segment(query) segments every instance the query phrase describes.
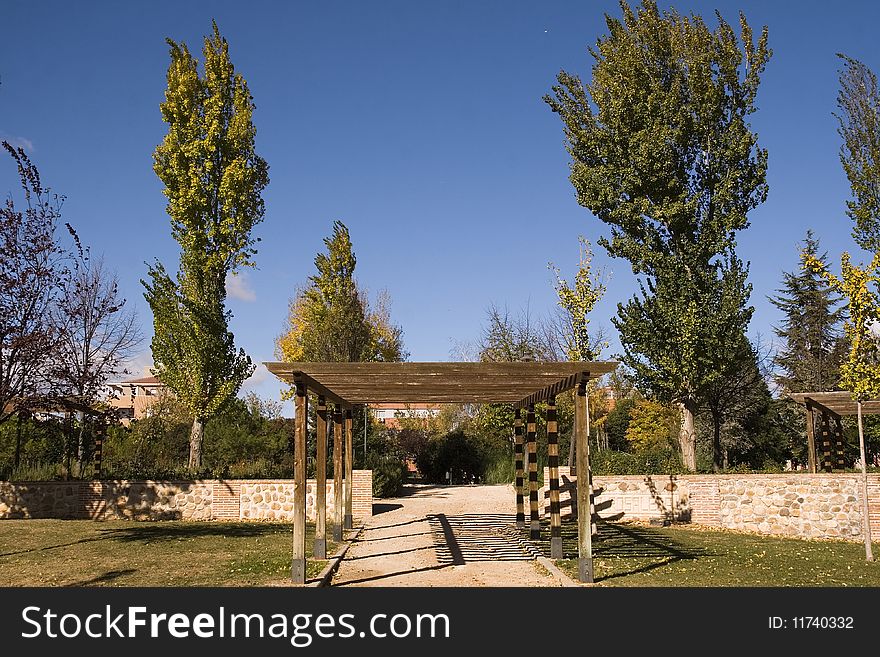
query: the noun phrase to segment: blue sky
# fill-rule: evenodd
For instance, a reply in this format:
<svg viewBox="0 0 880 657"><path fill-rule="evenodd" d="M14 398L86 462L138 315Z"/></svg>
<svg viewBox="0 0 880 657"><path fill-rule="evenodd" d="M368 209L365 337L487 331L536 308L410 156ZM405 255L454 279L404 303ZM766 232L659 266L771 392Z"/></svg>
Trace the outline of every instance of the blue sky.
<svg viewBox="0 0 880 657"><path fill-rule="evenodd" d="M122 294L136 307L149 337L153 320L138 283L154 256L173 268L177 258L159 182L151 168L151 153L166 131L159 112L168 61L166 37L185 42L197 53L214 17L228 41L235 68L247 78L256 103L257 149L271 167L256 270L246 272L230 303L236 338L256 362L273 359L274 340L283 327L288 299L313 271L313 258L336 218L349 225L358 258L356 276L370 291L388 290L412 360L447 360L456 343L476 340L490 302L543 315L555 304L549 260L571 277L578 258L578 233L595 243L608 229L574 201L560 121L542 101L561 67L588 80L591 61L585 50L605 31L603 13L620 15L616 1L481 2L25 2L6 0L0 6L0 137L25 146L50 187L67 196L63 218L119 273ZM773 55L763 79L752 124L769 153L769 197L739 238L739 254L750 263L755 313L749 334L769 339L780 314L765 299L778 287L782 271L797 267L797 243L811 227L835 260L844 249L854 250L844 204L850 192L838 160L839 139L834 118L839 51L855 57L880 72L876 35L880 6L866 2L717 2L674 2L678 11L710 15L716 7L732 23L741 8L755 28L768 24ZM596 249L596 263L609 273L608 292L593 317L613 335L607 357L620 347L609 320L636 287L627 263ZM246 385L265 397L277 397L279 385L262 371ZM16 188L9 158L0 161L2 193ZM148 340L138 367L150 361Z"/></svg>

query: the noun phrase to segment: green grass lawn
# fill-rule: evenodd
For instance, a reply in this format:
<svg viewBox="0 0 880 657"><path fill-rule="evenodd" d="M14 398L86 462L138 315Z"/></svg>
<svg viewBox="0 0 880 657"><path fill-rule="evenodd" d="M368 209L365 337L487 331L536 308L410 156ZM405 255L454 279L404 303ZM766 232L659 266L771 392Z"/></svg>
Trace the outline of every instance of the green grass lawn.
<svg viewBox="0 0 880 657"><path fill-rule="evenodd" d="M880 586L880 562L866 563L863 543L842 541L789 539L683 526L658 527L629 523L599 522L599 536L593 538L595 583L605 586L743 587L777 586ZM577 528L574 522L563 522L564 559L556 562L568 575L577 580ZM542 525L542 550L549 557L549 527L546 523ZM880 555L879 546L875 542L874 553Z"/></svg>
<svg viewBox="0 0 880 657"><path fill-rule="evenodd" d="M235 586L288 585L290 581L292 527L289 523L164 521L158 522L63 520L2 520L0 524L0 585L11 586ZM308 558L308 578L316 577L328 562ZM307 554L311 556L314 526L308 525L306 542ZM335 552L335 546L328 543L328 554Z"/></svg>

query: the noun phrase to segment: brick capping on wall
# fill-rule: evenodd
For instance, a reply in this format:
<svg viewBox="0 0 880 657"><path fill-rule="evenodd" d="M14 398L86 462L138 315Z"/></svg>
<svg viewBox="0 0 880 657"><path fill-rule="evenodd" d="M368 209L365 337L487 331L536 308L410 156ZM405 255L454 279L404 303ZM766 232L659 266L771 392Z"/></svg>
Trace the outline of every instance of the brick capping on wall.
<svg viewBox="0 0 880 657"><path fill-rule="evenodd" d="M625 519L676 521L756 533L805 538L837 538L862 541L862 475L858 473L811 474L803 473L782 474L650 475L593 476L597 516L606 519ZM880 536L880 474L868 474L869 519L873 538ZM569 468L560 466L560 503L563 517L570 516L572 495L576 488L576 476L570 477ZM545 468L543 494L545 516L549 514L549 469Z"/></svg>
<svg viewBox="0 0 880 657"><path fill-rule="evenodd" d="M168 520L268 520L291 521L293 517L293 480L262 479L256 480L136 481L0 482L0 519L30 518ZM363 518L372 516L372 470L354 470L352 480L353 516ZM315 520L315 480L308 479L306 489L306 513L309 520ZM332 478L327 483L327 518L332 518L333 507Z"/></svg>

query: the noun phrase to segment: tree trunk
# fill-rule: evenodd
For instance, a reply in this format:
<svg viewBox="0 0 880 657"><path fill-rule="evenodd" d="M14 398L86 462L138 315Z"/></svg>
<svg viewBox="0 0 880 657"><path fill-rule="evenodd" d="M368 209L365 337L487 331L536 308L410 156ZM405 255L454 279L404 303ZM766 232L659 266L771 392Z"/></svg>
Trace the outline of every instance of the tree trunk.
<svg viewBox="0 0 880 657"><path fill-rule="evenodd" d="M194 419L191 431L190 442L190 450L188 468L192 471L200 470L202 466L202 450L204 431L204 420L198 417Z"/></svg>
<svg viewBox="0 0 880 657"><path fill-rule="evenodd" d="M679 442L684 466L691 471L696 471L696 445L695 422L694 418L695 410L695 403L691 400L687 400L679 404L682 415L682 421L679 433Z"/></svg>
<svg viewBox="0 0 880 657"><path fill-rule="evenodd" d="M23 412L18 410L17 414L16 441L13 466L17 469L20 464L20 460L22 440L22 432Z"/></svg>
<svg viewBox="0 0 880 657"><path fill-rule="evenodd" d="M85 456L85 423L86 417L83 412L78 412L77 416L80 422L77 437L77 454L78 476L81 477L84 470Z"/></svg>
<svg viewBox="0 0 880 657"><path fill-rule="evenodd" d="M718 473L722 471L724 466L724 455L721 444L721 417L713 413L713 472Z"/></svg>

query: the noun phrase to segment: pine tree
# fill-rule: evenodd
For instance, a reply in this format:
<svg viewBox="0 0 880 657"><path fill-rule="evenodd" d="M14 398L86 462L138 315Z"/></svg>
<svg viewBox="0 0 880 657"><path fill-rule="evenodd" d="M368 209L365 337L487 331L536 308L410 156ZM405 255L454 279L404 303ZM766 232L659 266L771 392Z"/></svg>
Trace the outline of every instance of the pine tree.
<svg viewBox="0 0 880 657"><path fill-rule="evenodd" d="M775 335L784 342L772 361L778 370L774 377L777 384L786 392L830 391L839 389L840 365L846 355L846 345L842 335L841 324L844 318L845 308L839 305L840 297L835 294L827 281L812 268L802 267L796 272L783 272L783 287L768 299L785 315L779 325L774 328ZM827 253L819 254L819 240L808 230L800 251L802 263L807 259L818 262L827 270Z"/></svg>

